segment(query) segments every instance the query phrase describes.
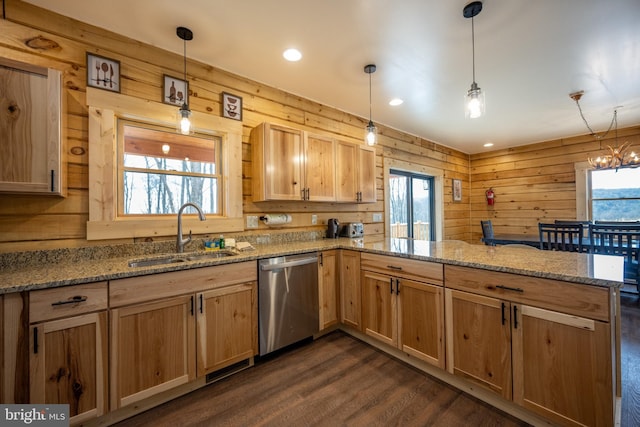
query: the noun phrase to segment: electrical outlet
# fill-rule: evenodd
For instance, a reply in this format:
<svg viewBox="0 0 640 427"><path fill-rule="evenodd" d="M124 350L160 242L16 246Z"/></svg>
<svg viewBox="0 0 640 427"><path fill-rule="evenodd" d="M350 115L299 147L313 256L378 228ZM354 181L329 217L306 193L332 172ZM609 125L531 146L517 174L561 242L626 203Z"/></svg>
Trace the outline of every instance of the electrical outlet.
<svg viewBox="0 0 640 427"><path fill-rule="evenodd" d="M373 216L373 222L381 222L382 220L382 213L374 213Z"/></svg>
<svg viewBox="0 0 640 427"><path fill-rule="evenodd" d="M317 214L316 216L315 214L311 216L311 224L313 225L317 225Z"/></svg>
<svg viewBox="0 0 640 427"><path fill-rule="evenodd" d="M258 216L247 216L246 219L246 228L258 228Z"/></svg>

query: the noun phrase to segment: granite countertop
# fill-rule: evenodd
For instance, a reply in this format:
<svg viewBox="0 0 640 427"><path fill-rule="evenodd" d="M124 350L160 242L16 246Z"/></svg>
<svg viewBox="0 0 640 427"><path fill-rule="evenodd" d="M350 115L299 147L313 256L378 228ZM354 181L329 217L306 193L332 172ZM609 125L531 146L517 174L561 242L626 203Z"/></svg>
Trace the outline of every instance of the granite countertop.
<svg viewBox="0 0 640 427"><path fill-rule="evenodd" d="M255 250L237 253L233 256L145 267L129 267L128 262L133 259L148 258L172 253L170 246L146 247L141 243L103 247L98 250L89 248L26 252L0 255L0 294L108 280L232 263L293 254L334 249L351 249L360 251L443 263L566 281L594 286L617 288L622 286L623 257L544 251L519 247L475 245L460 241L427 242L404 239L358 239L340 238L336 239L320 239L262 244L254 243Z"/></svg>

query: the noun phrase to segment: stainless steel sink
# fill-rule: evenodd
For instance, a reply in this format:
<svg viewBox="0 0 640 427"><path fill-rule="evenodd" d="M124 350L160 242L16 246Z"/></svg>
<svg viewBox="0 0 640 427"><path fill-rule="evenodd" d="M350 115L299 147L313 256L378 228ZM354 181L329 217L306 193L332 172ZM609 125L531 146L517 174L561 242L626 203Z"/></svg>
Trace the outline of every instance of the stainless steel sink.
<svg viewBox="0 0 640 427"><path fill-rule="evenodd" d="M223 258L237 255L236 252L229 250L222 250L218 251L204 252L189 254L172 255L161 257L156 257L130 260L127 265L130 267L143 267L172 264L211 259Z"/></svg>

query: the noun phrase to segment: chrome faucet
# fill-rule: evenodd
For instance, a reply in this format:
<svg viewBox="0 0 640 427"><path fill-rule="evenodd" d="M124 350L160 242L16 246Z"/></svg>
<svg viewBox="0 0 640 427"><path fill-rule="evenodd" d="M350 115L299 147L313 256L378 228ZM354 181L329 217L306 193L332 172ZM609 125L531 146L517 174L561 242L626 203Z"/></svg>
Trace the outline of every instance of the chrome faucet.
<svg viewBox="0 0 640 427"><path fill-rule="evenodd" d="M183 253L184 249L184 246L192 240L192 233L190 229L188 238L183 239L182 226L182 214L184 209L188 206L194 207L198 213L200 221L204 221L206 219L204 214L200 207L196 204L191 202L187 202L180 207L177 218L177 228L176 251L178 253Z"/></svg>

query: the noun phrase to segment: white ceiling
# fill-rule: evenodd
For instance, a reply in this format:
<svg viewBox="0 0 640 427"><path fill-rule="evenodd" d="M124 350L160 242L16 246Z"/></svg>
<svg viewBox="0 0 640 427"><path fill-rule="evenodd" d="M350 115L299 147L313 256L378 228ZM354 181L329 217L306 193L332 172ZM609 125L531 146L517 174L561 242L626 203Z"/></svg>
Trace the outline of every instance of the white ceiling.
<svg viewBox="0 0 640 427"><path fill-rule="evenodd" d="M618 127L640 124L640 0L484 0L482 12L475 19L476 82L486 93L486 116L475 120L464 118L463 99L472 81L471 20L462 16L463 7L469 0L195 0L27 0L36 5L182 55L183 43L176 35L176 26L186 26L194 32L194 39L186 44L188 57L368 119L369 76L362 70L367 63L377 64L377 71L372 75L373 121L469 153L483 152L486 141L494 143L493 149L588 133L574 103L567 94L584 89L581 105L591 127L598 132L608 127L615 107L619 106ZM283 61L282 52L289 47L297 47L304 56L298 63ZM389 99L400 96L405 103L398 107L388 106Z"/></svg>

